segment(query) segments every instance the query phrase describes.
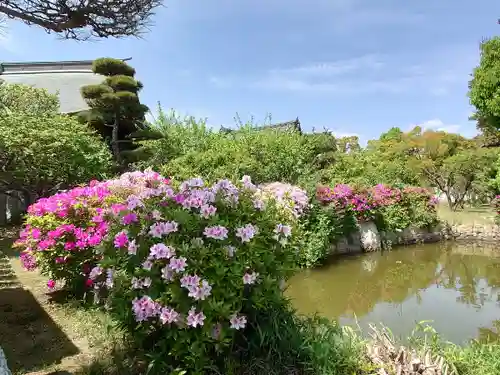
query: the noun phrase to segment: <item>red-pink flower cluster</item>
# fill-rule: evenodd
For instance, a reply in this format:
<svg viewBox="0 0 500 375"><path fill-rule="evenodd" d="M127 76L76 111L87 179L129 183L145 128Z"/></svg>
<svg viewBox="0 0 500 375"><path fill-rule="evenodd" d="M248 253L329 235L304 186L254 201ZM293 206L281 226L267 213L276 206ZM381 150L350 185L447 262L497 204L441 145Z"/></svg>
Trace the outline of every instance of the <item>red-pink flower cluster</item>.
<svg viewBox="0 0 500 375"><path fill-rule="evenodd" d="M110 216L118 216L122 211L130 209L134 204L129 197L136 197L139 202L141 197L153 194L158 190L163 192L169 187L169 180L152 171L125 173L117 179L102 182L96 181L91 181L88 186L75 188L70 190L61 192L50 197L40 199L28 209L27 221L20 234L20 238L15 245L21 249L20 259L25 269L33 270L40 266L53 279L67 279L76 275L82 276L82 282L89 286L92 280L87 278L90 271L99 258L95 251L96 246L100 244L108 233ZM138 220L132 211L123 216L122 220L124 225L128 225Z"/></svg>
<svg viewBox="0 0 500 375"><path fill-rule="evenodd" d="M354 189L348 185L343 184L339 184L332 188L328 187L317 187L316 197L318 201L324 204L334 204L341 208L346 208L355 213L358 218L369 218L373 212L378 208L394 205L401 201L404 195L412 194L429 198L429 205L433 205L437 204L437 198L427 189L420 187L407 187L400 189L381 184L376 185L372 188L361 190Z"/></svg>

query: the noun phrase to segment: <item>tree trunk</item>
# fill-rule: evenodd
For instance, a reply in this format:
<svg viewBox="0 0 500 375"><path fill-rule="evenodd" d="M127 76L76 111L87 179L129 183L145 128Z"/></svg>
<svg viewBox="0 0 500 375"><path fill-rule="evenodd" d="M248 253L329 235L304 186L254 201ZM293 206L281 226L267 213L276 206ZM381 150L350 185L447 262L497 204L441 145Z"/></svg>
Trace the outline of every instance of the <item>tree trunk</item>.
<svg viewBox="0 0 500 375"><path fill-rule="evenodd" d="M112 129L112 138L111 145L114 158L119 167L121 167L122 166L118 136L119 136L119 126L117 118L115 117Z"/></svg>

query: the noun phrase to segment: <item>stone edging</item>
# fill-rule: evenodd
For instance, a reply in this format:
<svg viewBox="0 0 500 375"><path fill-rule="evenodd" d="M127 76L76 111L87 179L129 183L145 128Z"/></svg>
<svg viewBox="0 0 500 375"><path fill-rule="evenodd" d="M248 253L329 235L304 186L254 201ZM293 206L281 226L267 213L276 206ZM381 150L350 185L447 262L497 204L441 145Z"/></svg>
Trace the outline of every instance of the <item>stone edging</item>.
<svg viewBox="0 0 500 375"><path fill-rule="evenodd" d="M458 240L475 241L496 242L500 240L500 226L493 224L457 224L453 225L449 225L449 232L452 239Z"/></svg>
<svg viewBox="0 0 500 375"><path fill-rule="evenodd" d="M418 243L429 243L447 240L487 242L496 242L500 240L500 226L492 224L452 224L442 222L432 228L427 229L415 228L407 228L399 232L379 232L377 228L373 222L362 222L358 224L358 230L345 237L341 238L336 244L332 245L332 253L341 254L376 251L380 250L384 247L388 247L413 244Z"/></svg>

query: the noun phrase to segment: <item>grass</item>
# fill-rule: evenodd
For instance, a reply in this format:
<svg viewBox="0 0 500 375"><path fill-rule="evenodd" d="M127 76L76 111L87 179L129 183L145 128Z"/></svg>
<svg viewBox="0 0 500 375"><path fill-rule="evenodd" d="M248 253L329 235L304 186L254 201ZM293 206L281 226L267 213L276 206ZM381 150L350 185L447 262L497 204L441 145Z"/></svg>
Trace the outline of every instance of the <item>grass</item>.
<svg viewBox="0 0 500 375"><path fill-rule="evenodd" d="M426 347L431 349L432 352L440 355L450 364L456 369L459 375L495 375L500 374L500 343L497 339L483 342L472 340L468 345L464 346L457 345L444 341L438 333L431 326L423 322L417 324L416 328L410 337L410 341L415 347L420 348Z"/></svg>
<svg viewBox="0 0 500 375"><path fill-rule="evenodd" d="M46 279L37 273L24 271L17 256L11 248L12 240L18 232L13 229L0 229L0 343L7 357L9 365L14 375L38 375L68 371L73 372L89 364L103 353L110 353L123 336L112 329L112 322L103 313L96 310L83 308L73 303L60 304L54 301L53 296L47 294Z"/></svg>
<svg viewBox="0 0 500 375"><path fill-rule="evenodd" d="M494 223L495 212L493 210L490 206L466 207L463 209L459 209L456 211L452 211L447 204L441 203L437 209L440 219L444 220L451 224L467 224L474 225L472 224L483 225L493 225Z"/></svg>

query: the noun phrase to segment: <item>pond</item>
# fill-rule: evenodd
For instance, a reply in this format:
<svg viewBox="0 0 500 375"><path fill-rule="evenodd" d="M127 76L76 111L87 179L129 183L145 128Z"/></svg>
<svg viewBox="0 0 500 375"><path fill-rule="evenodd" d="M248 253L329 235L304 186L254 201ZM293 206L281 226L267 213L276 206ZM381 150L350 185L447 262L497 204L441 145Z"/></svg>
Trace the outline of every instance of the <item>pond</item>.
<svg viewBox="0 0 500 375"><path fill-rule="evenodd" d="M366 332L369 323L381 323L389 327L396 336L404 339L410 334L417 322L427 320L446 339L456 343L462 343L472 338L478 338L484 340L496 338L500 329L500 247L453 243L443 243L411 246L383 252L340 257L322 267L301 272L290 281L287 292L300 314L317 314L337 320L343 325L359 326Z"/></svg>

